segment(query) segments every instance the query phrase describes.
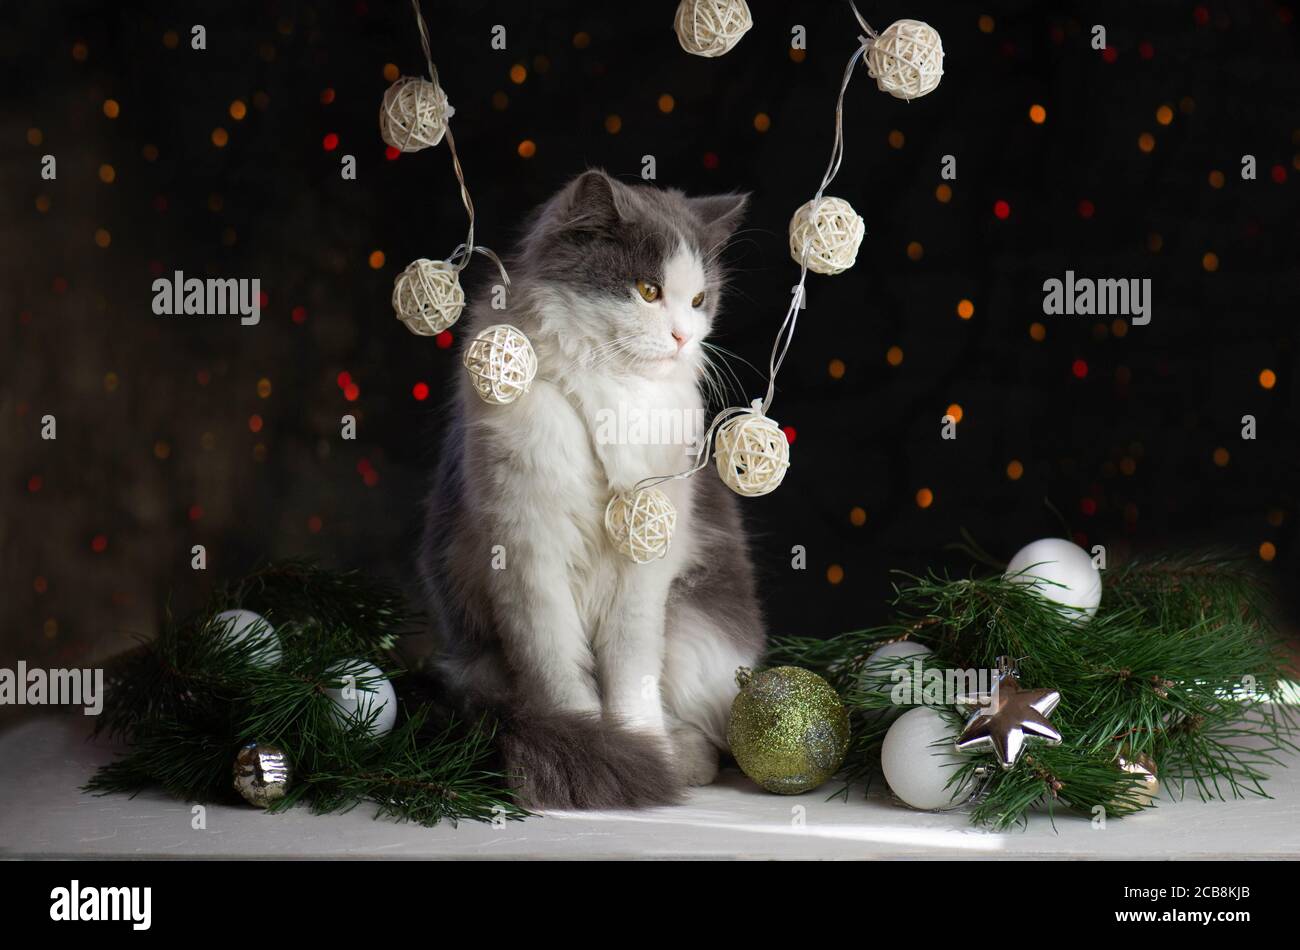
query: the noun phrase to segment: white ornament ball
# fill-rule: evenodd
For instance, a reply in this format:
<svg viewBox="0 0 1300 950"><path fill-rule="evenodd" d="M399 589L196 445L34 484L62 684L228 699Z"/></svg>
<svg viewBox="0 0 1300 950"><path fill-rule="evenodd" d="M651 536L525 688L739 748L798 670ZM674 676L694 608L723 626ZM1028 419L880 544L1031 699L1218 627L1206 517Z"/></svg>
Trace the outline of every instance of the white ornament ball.
<svg viewBox="0 0 1300 950"><path fill-rule="evenodd" d="M888 694L900 686L905 690L907 705L895 705L867 710L865 714L870 719L877 720L891 718L911 708L915 691L925 688L923 683L912 684L914 667L912 662L917 659L923 662L933 653L925 644L907 640L883 644L869 655L862 669L859 684L862 689ZM901 669L905 675L900 678L895 672Z"/></svg>
<svg viewBox="0 0 1300 950"><path fill-rule="evenodd" d="M718 473L724 483L736 493L746 497L756 497L770 493L780 485L789 466L789 444L786 435L776 423L761 412L760 403L756 402L751 410L731 417L719 427L715 437L715 460Z"/></svg>
<svg viewBox="0 0 1300 950"><path fill-rule="evenodd" d="M659 488L648 488L633 492L618 493L609 501L605 514L605 525L607 533L617 550L637 563L643 563L666 556L676 524L676 510L667 495Z"/></svg>
<svg viewBox="0 0 1300 950"><path fill-rule="evenodd" d="M397 698L392 684L374 664L353 661L344 661L329 668L326 672L327 678L338 678L347 680L342 687L324 687L324 694L335 704L337 717L344 723L354 720L361 721L374 714L368 733L373 737L383 736L390 732L395 724L397 712Z"/></svg>
<svg viewBox="0 0 1300 950"><path fill-rule="evenodd" d="M884 644L870 654L864 666L863 682L884 691L889 691L898 681L895 674L896 669L904 669L910 678L913 668L913 661L919 659L924 663L933 652L930 648L923 644L907 639Z"/></svg>
<svg viewBox="0 0 1300 950"><path fill-rule="evenodd" d="M537 373L537 358L532 346L525 334L511 325L495 325L482 330L466 348L463 361L475 392L487 403L497 405L509 404L528 391Z"/></svg>
<svg viewBox="0 0 1300 950"><path fill-rule="evenodd" d="M937 87L943 75L943 50L940 36L934 29L924 22L904 18L891 24L870 45L866 54L866 62L870 76L876 80L879 89L901 99L909 100L926 95Z"/></svg>
<svg viewBox="0 0 1300 950"><path fill-rule="evenodd" d="M681 0L674 19L674 28L683 49L690 54L707 57L718 57L731 50L754 24L746 0Z"/></svg>
<svg viewBox="0 0 1300 950"><path fill-rule="evenodd" d="M396 279L392 297L392 305L397 316L413 334L424 336L431 336L443 332L457 321L465 307L465 296L459 280L458 271L448 262L419 259L411 263Z"/></svg>
<svg viewBox="0 0 1300 950"><path fill-rule="evenodd" d="M282 655L280 640L273 627L260 615L252 611L241 609L233 609L219 612L212 621L212 628L218 631L233 644L239 644L250 639L260 647L252 662L257 668L269 668L278 664Z"/></svg>
<svg viewBox="0 0 1300 950"><path fill-rule="evenodd" d="M403 152L411 152L438 145L445 134L448 120L455 112L440 86L429 80L415 77L401 77L384 94L379 119L381 135L386 144Z"/></svg>
<svg viewBox="0 0 1300 950"><path fill-rule="evenodd" d="M945 809L963 804L970 795L969 781L948 785L959 767L969 761L955 751L953 732L944 717L932 707L918 706L901 715L887 730L881 749L882 772L893 794L911 807L923 810Z"/></svg>
<svg viewBox="0 0 1300 950"><path fill-rule="evenodd" d="M865 233L865 223L846 200L832 197L811 200L799 208L791 219L789 230L789 244L791 255L797 263L803 264L805 244L808 246L807 268L819 274L836 275L852 267Z"/></svg>
<svg viewBox="0 0 1300 950"><path fill-rule="evenodd" d="M1102 591L1101 575L1086 551L1069 541L1057 537L1035 541L1019 550L1011 560L1004 575L1007 579L1030 586L1044 598L1064 608L1072 615L1080 619L1094 615L1100 603Z"/></svg>

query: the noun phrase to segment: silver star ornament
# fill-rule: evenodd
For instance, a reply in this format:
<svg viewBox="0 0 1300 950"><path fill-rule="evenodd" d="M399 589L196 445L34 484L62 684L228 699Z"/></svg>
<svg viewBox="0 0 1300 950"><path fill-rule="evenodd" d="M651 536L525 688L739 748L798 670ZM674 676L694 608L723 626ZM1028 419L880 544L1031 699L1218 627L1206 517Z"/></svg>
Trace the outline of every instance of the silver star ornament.
<svg viewBox="0 0 1300 950"><path fill-rule="evenodd" d="M956 742L957 751L976 752L991 748L1003 770L1012 768L1019 758L1028 737L1053 745L1060 743L1062 736L1046 719L1061 701L1060 692L1048 689L1022 689L1014 671L1003 670L992 693L965 698L958 705L975 708Z"/></svg>

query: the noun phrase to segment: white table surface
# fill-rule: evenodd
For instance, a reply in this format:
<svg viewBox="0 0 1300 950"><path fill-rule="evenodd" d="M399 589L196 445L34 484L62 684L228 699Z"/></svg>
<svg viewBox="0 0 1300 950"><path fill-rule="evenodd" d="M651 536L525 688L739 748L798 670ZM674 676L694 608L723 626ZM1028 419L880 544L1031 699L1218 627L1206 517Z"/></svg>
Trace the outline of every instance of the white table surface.
<svg viewBox="0 0 1300 950"><path fill-rule="evenodd" d="M87 722L75 716L43 716L19 723L0 735L0 857L87 858L235 857L240 858L740 858L745 859L1026 858L1300 858L1300 768L1276 769L1266 789L1275 797L1204 803L1193 797L1180 801L1161 800L1159 808L1094 829L1089 820L1057 814L1054 825L1045 815L1032 816L1027 830L995 834L970 827L963 812L921 813L893 804L882 789L868 797L826 800L827 789L795 797L767 795L737 772L725 772L715 785L694 790L685 804L640 811L556 812L499 827L473 822L429 828L373 818L368 806L344 815L315 816L302 806L282 815L268 815L252 808L207 805L205 830L192 829L192 806L157 793L95 797L78 790L98 765L112 759L111 747L86 741Z"/></svg>

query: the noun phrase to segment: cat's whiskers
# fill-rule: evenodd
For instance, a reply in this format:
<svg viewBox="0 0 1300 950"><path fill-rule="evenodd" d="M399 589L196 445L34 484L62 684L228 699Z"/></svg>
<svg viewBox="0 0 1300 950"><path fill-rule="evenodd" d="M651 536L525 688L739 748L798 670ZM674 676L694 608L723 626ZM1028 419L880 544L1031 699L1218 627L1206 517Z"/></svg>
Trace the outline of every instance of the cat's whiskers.
<svg viewBox="0 0 1300 950"><path fill-rule="evenodd" d="M740 396L741 400L745 400L745 386L723 354L731 351L725 350L713 343L709 343L705 342L700 345L706 348L705 359L707 363L713 366L720 374L724 369L731 381L736 383L736 391ZM719 358L714 361L714 355ZM731 354L735 357L735 352ZM753 365L749 367L753 370Z"/></svg>
<svg viewBox="0 0 1300 950"><path fill-rule="evenodd" d="M712 360L707 352L702 351L703 358L700 364L701 377L710 397L710 404L721 408L727 404L729 395L727 386L717 366Z"/></svg>
<svg viewBox="0 0 1300 950"><path fill-rule="evenodd" d="M637 338L638 334L634 334L614 339L592 350L592 358L586 362L585 368L589 370L596 370L622 355L630 355L636 357L635 351L630 344Z"/></svg>
<svg viewBox="0 0 1300 950"><path fill-rule="evenodd" d="M578 365L588 368L595 368L622 352L626 351L627 344L636 339L637 334L630 334L614 338L592 347L581 359Z"/></svg>

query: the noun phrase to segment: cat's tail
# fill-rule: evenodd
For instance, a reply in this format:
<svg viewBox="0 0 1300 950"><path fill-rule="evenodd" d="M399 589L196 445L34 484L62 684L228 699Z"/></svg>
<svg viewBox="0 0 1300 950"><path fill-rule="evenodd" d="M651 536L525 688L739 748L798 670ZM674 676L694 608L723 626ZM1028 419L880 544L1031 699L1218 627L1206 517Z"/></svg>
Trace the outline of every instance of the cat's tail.
<svg viewBox="0 0 1300 950"><path fill-rule="evenodd" d="M531 808L572 809L633 808L679 802L684 790L658 740L597 716L571 712L514 710L497 716L497 739L507 773L524 805Z"/></svg>

